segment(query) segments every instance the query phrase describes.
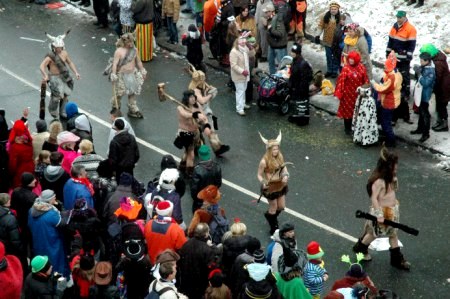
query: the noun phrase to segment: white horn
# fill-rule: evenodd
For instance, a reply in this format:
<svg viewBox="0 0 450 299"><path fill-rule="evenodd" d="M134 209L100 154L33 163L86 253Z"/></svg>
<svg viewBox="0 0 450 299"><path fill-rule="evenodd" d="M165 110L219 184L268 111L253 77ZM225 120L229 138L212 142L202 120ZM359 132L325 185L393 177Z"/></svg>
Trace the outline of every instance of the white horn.
<svg viewBox="0 0 450 299"><path fill-rule="evenodd" d="M70 33L71 29L70 27L61 37L62 39L66 39L64 38Z"/></svg>
<svg viewBox="0 0 450 299"><path fill-rule="evenodd" d="M55 39L55 37L45 32L46 36L52 41L56 40Z"/></svg>
<svg viewBox="0 0 450 299"><path fill-rule="evenodd" d="M279 130L279 133L276 139L276 141L279 145L281 143L282 135L281 130Z"/></svg>
<svg viewBox="0 0 450 299"><path fill-rule="evenodd" d="M264 138L260 132L258 132L262 141L264 142L264 144L268 145L268 140Z"/></svg>

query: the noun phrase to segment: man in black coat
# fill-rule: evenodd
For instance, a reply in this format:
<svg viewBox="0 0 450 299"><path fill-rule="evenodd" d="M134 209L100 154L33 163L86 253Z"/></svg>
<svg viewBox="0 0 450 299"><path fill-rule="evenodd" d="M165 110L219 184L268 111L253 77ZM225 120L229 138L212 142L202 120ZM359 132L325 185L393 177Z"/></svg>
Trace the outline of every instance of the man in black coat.
<svg viewBox="0 0 450 299"><path fill-rule="evenodd" d="M125 125L123 120L119 119L116 119L112 128L116 130L116 134L112 140L109 145L109 153L108 158L112 167L116 174L116 178L120 178L121 172L127 172L133 175L134 168L140 157L139 149L135 138L133 135L129 134L127 130L124 130Z"/></svg>
<svg viewBox="0 0 450 299"><path fill-rule="evenodd" d="M10 209L10 196L6 193L0 193L0 239L3 243L5 247L6 254L14 255L20 259L25 258L24 249L22 245L19 226L16 218Z"/></svg>
<svg viewBox="0 0 450 299"><path fill-rule="evenodd" d="M213 185L220 188L222 183L222 176L221 169L220 165L211 159L210 148L205 145L201 145L198 151L198 155L200 160L194 168L190 184L191 196L193 200L192 210L193 214L198 209L202 207L203 201L197 197L198 193L203 189L209 185Z"/></svg>
<svg viewBox="0 0 450 299"><path fill-rule="evenodd" d="M313 77L312 74L312 66L301 56L301 45L295 43L291 49L291 55L293 58L293 63L291 69L291 74L289 82L291 97L295 104L295 109L293 114L288 119L290 122L295 123L300 126L308 125L310 117L309 106L309 85Z"/></svg>
<svg viewBox="0 0 450 299"><path fill-rule="evenodd" d="M57 152L52 152L50 156L50 165L44 170L41 182L40 183L43 191L48 189L55 192L56 198L59 201L64 202L63 190L65 183L70 179L70 175L60 166L64 157L63 153Z"/></svg>
<svg viewBox="0 0 450 299"><path fill-rule="evenodd" d="M179 291L181 292L190 298L202 298L208 285L208 275L211 269L208 267L215 263L217 264L221 256L222 248L215 245L209 239L209 226L205 223L199 223L195 229L193 238L188 240L179 251L180 259L178 262L178 267L180 274L180 282Z"/></svg>

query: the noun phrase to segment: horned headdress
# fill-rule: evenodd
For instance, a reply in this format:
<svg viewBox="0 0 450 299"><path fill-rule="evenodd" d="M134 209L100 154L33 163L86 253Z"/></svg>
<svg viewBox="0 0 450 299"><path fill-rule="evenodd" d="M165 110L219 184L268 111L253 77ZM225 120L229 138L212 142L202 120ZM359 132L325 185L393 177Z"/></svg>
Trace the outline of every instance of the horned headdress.
<svg viewBox="0 0 450 299"><path fill-rule="evenodd" d="M270 139L268 140L264 138L260 132L259 133L261 140L265 143L266 147L266 149L270 148L274 146L279 146L281 142L282 137L281 130L280 130L278 135L276 139Z"/></svg>
<svg viewBox="0 0 450 299"><path fill-rule="evenodd" d="M45 31L46 36L50 39L51 43L49 45L50 49L53 50L53 48L63 48L65 47L64 40L65 38L69 33L71 29L68 29L64 34L56 36L56 37L51 35L46 32Z"/></svg>

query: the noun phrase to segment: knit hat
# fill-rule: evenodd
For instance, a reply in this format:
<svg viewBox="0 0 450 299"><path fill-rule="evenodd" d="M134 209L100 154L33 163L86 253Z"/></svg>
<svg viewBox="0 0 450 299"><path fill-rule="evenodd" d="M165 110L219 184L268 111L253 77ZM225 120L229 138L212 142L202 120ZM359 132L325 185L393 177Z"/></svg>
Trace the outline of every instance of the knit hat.
<svg viewBox="0 0 450 299"><path fill-rule="evenodd" d="M133 182L133 176L130 174L126 172L122 172L119 179L119 185L126 186L131 186Z"/></svg>
<svg viewBox="0 0 450 299"><path fill-rule="evenodd" d="M427 61L431 61L432 57L430 53L426 52L424 52L420 54L419 57L421 59Z"/></svg>
<svg viewBox="0 0 450 299"><path fill-rule="evenodd" d="M10 144L13 143L16 137L25 136L26 140L27 138L29 143L32 141L32 138L28 129L25 123L21 120L16 120L9 134L9 136L8 140Z"/></svg>
<svg viewBox="0 0 450 299"><path fill-rule="evenodd" d="M177 168L178 166L173 156L171 155L164 155L161 161L161 165L160 166L162 171L167 168Z"/></svg>
<svg viewBox="0 0 450 299"><path fill-rule="evenodd" d="M57 136L57 141L58 145L61 145L65 143L72 142L78 142L80 139L81 138L77 136L71 132L67 131L62 131L64 132L60 132Z"/></svg>
<svg viewBox="0 0 450 299"><path fill-rule="evenodd" d="M200 160L202 161L206 161L211 159L210 150L210 148L206 145L201 145L198 150L198 155Z"/></svg>
<svg viewBox="0 0 450 299"><path fill-rule="evenodd" d="M120 207L116 210L114 214L119 218L121 217L130 220L128 221L132 221L137 218L142 207L142 204L134 200L130 197L122 197L120 201Z"/></svg>
<svg viewBox="0 0 450 299"><path fill-rule="evenodd" d="M253 255L256 250L261 249L261 243L258 238L254 237L250 237L247 243L246 250L249 254Z"/></svg>
<svg viewBox="0 0 450 299"><path fill-rule="evenodd" d="M4 206L10 199L10 197L8 193L0 193L0 206Z"/></svg>
<svg viewBox="0 0 450 299"><path fill-rule="evenodd" d="M213 185L209 185L203 189L198 193L197 197L202 200L212 204L217 204L219 201L221 197L221 194L217 186Z"/></svg>
<svg viewBox="0 0 450 299"><path fill-rule="evenodd" d="M259 263L263 264L266 263L266 258L263 250L262 249L258 249L254 251L252 255L254 258L254 263Z"/></svg>
<svg viewBox="0 0 450 299"><path fill-rule="evenodd" d="M68 118L72 118L74 115L78 113L78 107L76 103L74 102L69 101L66 105L65 107L65 111L66 113Z"/></svg>
<svg viewBox="0 0 450 299"><path fill-rule="evenodd" d="M397 10L396 16L397 18L406 17L406 12L401 10L399 10L398 12Z"/></svg>
<svg viewBox="0 0 450 299"><path fill-rule="evenodd" d="M155 264L162 264L168 262L177 262L180 258L180 256L174 251L170 249L166 249L157 256Z"/></svg>
<svg viewBox="0 0 450 299"><path fill-rule="evenodd" d="M161 174L159 179L159 183L160 185L164 184L168 184L173 183L178 180L179 176L179 173L177 169L173 168L166 168Z"/></svg>
<svg viewBox="0 0 450 299"><path fill-rule="evenodd" d="M26 187L30 185L35 179L34 175L28 172L23 172L21 178L21 183L23 187Z"/></svg>
<svg viewBox="0 0 450 299"><path fill-rule="evenodd" d="M107 285L111 282L112 278L112 266L110 262L104 261L99 261L95 267L94 276L94 280L95 284L100 285Z"/></svg>
<svg viewBox="0 0 450 299"><path fill-rule="evenodd" d="M36 256L32 259L31 264L32 273L45 272L49 269L50 265L50 264L49 260L47 256L43 256L40 255Z"/></svg>
<svg viewBox="0 0 450 299"><path fill-rule="evenodd" d="M387 58L385 62L385 72L387 72L388 73L393 71L396 67L397 63L397 59L396 55L394 51L391 51Z"/></svg>
<svg viewBox="0 0 450 299"><path fill-rule="evenodd" d="M280 238L283 238L284 233L294 230L295 230L295 229L294 225L288 222L285 222L287 223L283 223L280 227L279 230L279 234Z"/></svg>
<svg viewBox="0 0 450 299"><path fill-rule="evenodd" d="M89 254L85 254L80 256L80 269L85 271L89 271L93 269L95 266L95 261L94 256Z"/></svg>
<svg viewBox="0 0 450 299"><path fill-rule="evenodd" d="M316 259L321 258L324 254L323 250L321 248L319 243L315 241L311 241L307 246L307 258L311 260L312 259Z"/></svg>
<svg viewBox="0 0 450 299"><path fill-rule="evenodd" d="M47 123L43 120L39 119L41 120L36 121L36 127L37 133L39 133L47 131Z"/></svg>
<svg viewBox="0 0 450 299"><path fill-rule="evenodd" d="M329 7L330 9L334 7L335 8L339 9L340 8L340 4L336 1L331 1L329 5Z"/></svg>
<svg viewBox="0 0 450 299"><path fill-rule="evenodd" d="M429 43L425 44L420 48L420 53L424 53L425 52L430 54L432 56L430 57L435 57L439 52L439 51L433 44Z"/></svg>
<svg viewBox="0 0 450 299"><path fill-rule="evenodd" d="M119 131L124 129L125 128L125 124L123 120L121 119L116 119L113 125L113 129L114 128Z"/></svg>
<svg viewBox="0 0 450 299"><path fill-rule="evenodd" d="M45 190L43 190L41 194L37 199L38 200L43 202L48 203L53 199L56 197L55 192L53 190L47 189Z"/></svg>
<svg viewBox="0 0 450 299"><path fill-rule="evenodd" d="M169 201L161 201L157 204L156 209L156 213L160 216L171 216L173 211L173 203Z"/></svg>

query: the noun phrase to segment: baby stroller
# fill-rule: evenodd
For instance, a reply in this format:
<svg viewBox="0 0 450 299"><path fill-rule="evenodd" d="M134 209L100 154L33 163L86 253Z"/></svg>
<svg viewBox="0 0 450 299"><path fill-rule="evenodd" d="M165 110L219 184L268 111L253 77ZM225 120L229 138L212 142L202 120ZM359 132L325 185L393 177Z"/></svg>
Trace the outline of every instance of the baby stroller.
<svg viewBox="0 0 450 299"><path fill-rule="evenodd" d="M278 107L278 110L281 115L285 115L289 112L290 96L290 92L288 82L290 75L290 70L293 60L292 56L284 56L279 65L277 72L274 74L269 74L261 70L255 70L255 77L259 78L258 95L257 104L262 109L269 107Z"/></svg>

